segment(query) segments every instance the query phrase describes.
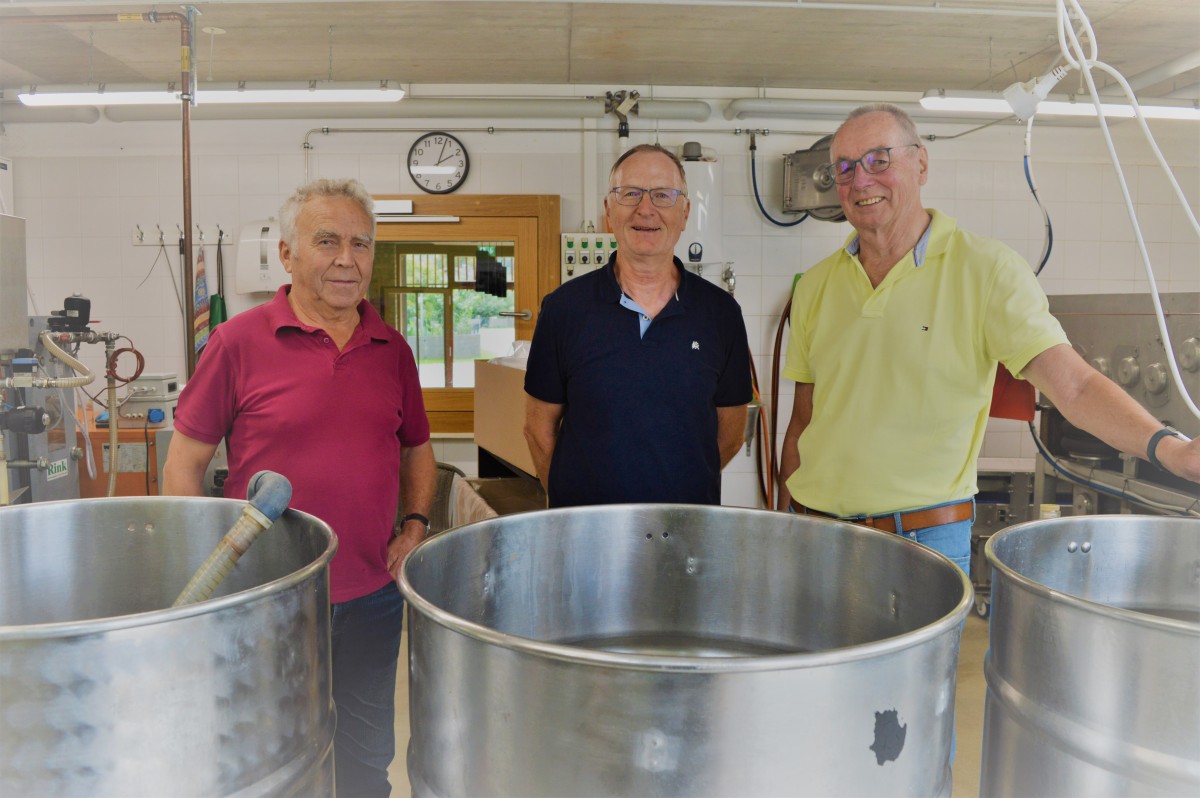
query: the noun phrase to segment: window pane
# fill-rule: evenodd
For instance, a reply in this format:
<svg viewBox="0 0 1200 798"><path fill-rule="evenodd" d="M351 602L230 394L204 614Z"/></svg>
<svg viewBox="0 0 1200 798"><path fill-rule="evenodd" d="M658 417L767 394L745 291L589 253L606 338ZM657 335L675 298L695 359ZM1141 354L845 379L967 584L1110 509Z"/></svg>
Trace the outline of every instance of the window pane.
<svg viewBox="0 0 1200 798"><path fill-rule="evenodd" d="M489 359L507 353L515 337L514 319L498 313L514 309L513 283L515 264L514 242L378 242L369 299L379 308L385 321L403 334L417 358L421 382L424 388L473 388L474 381L473 359Z"/></svg>

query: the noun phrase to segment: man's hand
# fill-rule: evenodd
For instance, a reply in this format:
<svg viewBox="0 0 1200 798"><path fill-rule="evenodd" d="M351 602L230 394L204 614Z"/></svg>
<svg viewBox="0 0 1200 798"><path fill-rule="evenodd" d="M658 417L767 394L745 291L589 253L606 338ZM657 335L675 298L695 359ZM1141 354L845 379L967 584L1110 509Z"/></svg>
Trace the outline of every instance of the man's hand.
<svg viewBox="0 0 1200 798"><path fill-rule="evenodd" d="M387 552L387 569L398 584L402 564L408 553L426 538L424 525L417 521L411 521L405 524L405 528L389 542Z"/></svg>

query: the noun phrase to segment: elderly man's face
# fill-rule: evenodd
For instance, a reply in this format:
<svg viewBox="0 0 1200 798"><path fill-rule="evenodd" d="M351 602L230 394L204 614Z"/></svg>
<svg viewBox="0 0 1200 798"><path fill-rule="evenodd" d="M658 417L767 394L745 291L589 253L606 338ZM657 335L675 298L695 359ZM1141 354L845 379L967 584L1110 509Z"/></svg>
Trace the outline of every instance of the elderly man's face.
<svg viewBox="0 0 1200 798"><path fill-rule="evenodd" d="M869 174L861 164L856 165L852 181L837 185L838 196L847 219L858 232L885 232L896 224L903 224L924 211L920 196L920 188L927 180L927 153L924 147L904 146L920 142L911 141L893 117L886 112L875 112L858 117L845 124L832 143L831 154L833 159L856 160L873 149L891 147L889 169L877 174Z"/></svg>
<svg viewBox="0 0 1200 798"><path fill-rule="evenodd" d="M648 193L644 193L639 204L634 206L619 205L610 190L605 199L605 209L608 228L616 237L619 251L640 258L665 258L669 263L675 247L686 226L690 207L689 199L680 195L674 206L665 208L654 206ZM610 182L610 189L619 186L683 189L684 183L677 166L668 156L653 152L641 152L630 157L622 163Z"/></svg>
<svg viewBox="0 0 1200 798"><path fill-rule="evenodd" d="M368 290L372 273L374 250L373 221L357 203L347 197L326 197L316 196L306 201L297 217L295 249L281 241L280 257L286 269L292 276L292 296L305 307L323 314L334 314L355 308Z"/></svg>

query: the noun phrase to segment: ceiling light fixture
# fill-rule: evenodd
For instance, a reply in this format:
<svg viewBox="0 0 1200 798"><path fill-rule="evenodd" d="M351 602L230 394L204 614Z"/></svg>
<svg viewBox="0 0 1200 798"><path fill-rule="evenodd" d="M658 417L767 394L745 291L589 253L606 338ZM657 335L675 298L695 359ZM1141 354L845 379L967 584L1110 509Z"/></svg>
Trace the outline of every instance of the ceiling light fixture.
<svg viewBox="0 0 1200 798"><path fill-rule="evenodd" d="M167 84L165 88L157 89L144 85L119 85L102 84L66 86L31 86L18 92L18 101L27 106L84 106L176 104L180 102L180 92L174 88L174 84Z"/></svg>
<svg viewBox="0 0 1200 798"><path fill-rule="evenodd" d="M396 102L406 93L391 81L357 82L310 81L295 83L255 83L242 81L237 83L220 84L202 83L195 88L195 103L199 105L279 103L371 103ZM161 89L146 85L99 84L78 86L32 86L18 93L19 102L29 106L83 106L176 104L180 102L180 93L172 83Z"/></svg>
<svg viewBox="0 0 1200 798"><path fill-rule="evenodd" d="M927 110L972 113L983 113L1002 116L1015 114L1013 105L1001 94L990 92L950 92L940 89L926 91L920 101L920 105ZM1200 121L1200 104L1195 101L1160 99L1139 101L1139 108L1146 119L1176 119ZM1040 115L1075 116L1096 116L1096 108L1092 102L1071 97L1059 100L1043 99L1036 103L1036 113ZM1130 104L1105 102L1101 107L1106 117L1135 117L1134 109Z"/></svg>

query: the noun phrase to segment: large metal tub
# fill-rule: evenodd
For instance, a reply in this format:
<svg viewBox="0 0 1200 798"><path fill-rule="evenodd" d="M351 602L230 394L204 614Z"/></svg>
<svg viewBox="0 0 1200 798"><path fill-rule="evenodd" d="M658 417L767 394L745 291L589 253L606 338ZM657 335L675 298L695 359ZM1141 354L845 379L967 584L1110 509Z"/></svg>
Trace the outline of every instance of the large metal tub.
<svg viewBox="0 0 1200 798"><path fill-rule="evenodd" d="M987 684L981 786L983 796L1200 796L1200 520L1113 515L1075 517L1018 524L990 538L985 553L993 568L990 649L984 666Z"/></svg>
<svg viewBox="0 0 1200 798"><path fill-rule="evenodd" d="M721 507L630 505L564 509L507 516L453 529L418 546L405 563L400 587L410 603L410 719L409 776L415 796L689 796L776 796L801 793L825 796L949 795L957 649L961 625L973 601L969 580L946 558L900 537L840 522L766 511Z"/></svg>
<svg viewBox="0 0 1200 798"><path fill-rule="evenodd" d="M78 796L90 798L330 795L332 791L334 713L331 702L328 566L337 544L329 527L315 517L289 510L243 556L211 600L171 610L170 604L241 512L244 503L222 499L152 497L31 504L0 509L0 796Z"/></svg>

